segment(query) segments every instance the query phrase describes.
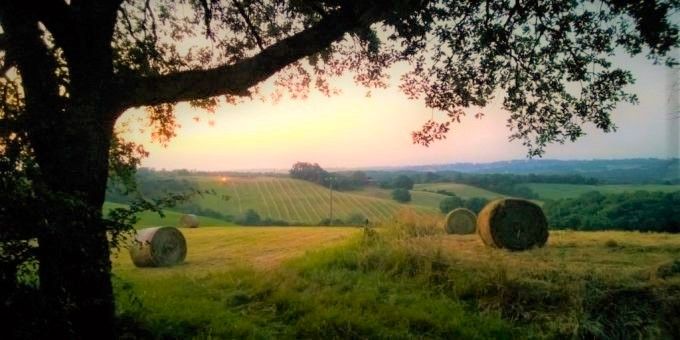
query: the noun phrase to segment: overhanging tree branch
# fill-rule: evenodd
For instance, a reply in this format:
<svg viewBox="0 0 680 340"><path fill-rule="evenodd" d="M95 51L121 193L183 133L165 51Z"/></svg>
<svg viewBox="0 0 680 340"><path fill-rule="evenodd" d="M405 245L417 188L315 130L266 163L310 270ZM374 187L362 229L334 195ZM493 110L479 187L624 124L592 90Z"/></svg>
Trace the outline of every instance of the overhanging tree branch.
<svg viewBox="0 0 680 340"><path fill-rule="evenodd" d="M27 99L26 105L28 118L38 120L44 118L49 112L53 112L58 109L60 102L58 80L54 71L58 67L49 49L44 42L36 20L27 9L21 6L7 6L0 6L0 23L5 31L3 35L7 41L5 61L6 65L17 66L22 78L22 86L28 98L35 98L35 100Z"/></svg>
<svg viewBox="0 0 680 340"><path fill-rule="evenodd" d="M294 61L322 50L343 37L345 33L360 27L366 27L383 19L387 12L385 7L375 3L361 9L353 8L349 9L345 8L325 17L314 26L269 46L256 55L233 64L219 66L211 69L184 71L161 76L126 78L118 79L119 88L115 91L121 95L121 108L156 105L164 103L193 100L226 94L239 95L248 95L248 89L269 77Z"/></svg>

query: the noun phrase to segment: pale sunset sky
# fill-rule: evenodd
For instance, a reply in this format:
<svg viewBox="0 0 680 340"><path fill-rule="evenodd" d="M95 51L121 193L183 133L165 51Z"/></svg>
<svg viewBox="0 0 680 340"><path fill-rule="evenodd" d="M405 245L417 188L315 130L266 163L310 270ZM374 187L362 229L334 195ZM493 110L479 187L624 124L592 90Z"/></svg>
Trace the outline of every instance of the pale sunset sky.
<svg viewBox="0 0 680 340"><path fill-rule="evenodd" d="M485 162L526 158L527 151L519 141L508 142L507 114L497 104L483 109L485 116L481 121L473 117L474 109L460 124L454 125L447 139L426 147L412 144L410 134L432 116L436 119L444 119L444 114L425 107L424 102L408 100L398 89L399 69L391 71L392 83L388 89L371 90L371 97L366 97L366 89L354 84L349 76L332 82L342 93L329 98L313 90L307 100L291 100L285 97L278 102L255 100L236 105L221 105L212 116L181 103L177 108L177 119L180 125L175 138L165 147L151 141L149 129L142 133L136 127L125 133L126 138L143 143L151 155L143 161L142 166L162 169L226 170L287 169L296 161L316 162L327 168L348 168L452 163L457 162ZM668 124L680 124L678 119L672 121L668 119L669 72L666 67L653 65L643 57L616 57L615 62L631 70L638 81L630 89L639 96L639 105L620 104L612 115L619 131L607 134L588 127L588 135L573 143L550 146L543 158L556 159L628 158L637 157L668 157ZM133 117L143 115L143 109L127 111L120 121L134 121ZM196 115L201 118L199 122L192 120ZM214 125L207 124L209 119L214 120ZM271 79L262 87L269 87Z"/></svg>

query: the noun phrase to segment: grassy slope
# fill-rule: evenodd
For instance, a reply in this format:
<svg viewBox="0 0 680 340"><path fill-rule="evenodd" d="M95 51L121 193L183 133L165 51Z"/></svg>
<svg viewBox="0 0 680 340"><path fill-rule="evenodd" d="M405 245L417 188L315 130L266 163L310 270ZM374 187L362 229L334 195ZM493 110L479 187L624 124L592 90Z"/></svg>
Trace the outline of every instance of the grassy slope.
<svg viewBox="0 0 680 340"><path fill-rule="evenodd" d="M455 183L425 183L423 184L416 184L414 187L415 190L429 190L427 191L446 190L455 193L456 195L465 199L473 197L481 197L491 199L502 197L503 195L498 193L492 192L487 190L472 186L463 184Z"/></svg>
<svg viewBox="0 0 680 340"><path fill-rule="evenodd" d="M131 266L125 257L114 260L119 313L156 336L230 338L234 337L283 338L401 338L412 337L471 338L591 337L595 335L614 338L645 337L663 338L680 329L675 312L680 306L680 274L662 279L653 274L660 264L680 256L680 237L676 235L617 232L552 232L547 247L524 252L510 252L484 247L476 236L435 235L394 240L389 238L389 231L381 230L383 236L367 238L358 233L348 243L320 250L318 245L331 245L350 236L357 229L337 228L207 228L184 231L189 245L188 263L174 268L139 269ZM282 264L283 259L297 258Z"/></svg>
<svg viewBox="0 0 680 340"><path fill-rule="evenodd" d="M590 185L560 184L532 183L527 185L532 190L538 194L540 199L549 199L574 198L584 193L592 191L599 191L603 193L615 193L632 192L640 190L651 191L658 191L669 192L680 191L680 185L637 185L633 184L629 185Z"/></svg>
<svg viewBox="0 0 680 340"><path fill-rule="evenodd" d="M140 228L154 226L178 226L179 219L184 214L170 210L163 210L165 217L160 217L156 212L144 212L137 215L140 219L136 225L136 227ZM222 226L233 225L233 223L213 218L203 216L199 216L200 224L201 227L208 226ZM111 209L125 207L125 205L109 202L104 203L103 211L105 213Z"/></svg>
<svg viewBox="0 0 680 340"><path fill-rule="evenodd" d="M316 223L329 216L329 207L330 199L328 189L312 183L295 179L276 177L229 177L226 182L221 182L219 178L213 177L194 177L202 189L214 189L218 195L208 195L197 199L198 203L205 208L209 208L224 213L234 215L241 213L247 209L254 209L262 216L291 222ZM388 199L373 197L353 192L333 192L334 217L344 219L351 214L360 213L372 221L389 219L402 205ZM228 195L230 199L226 201L220 198L224 195Z"/></svg>
<svg viewBox="0 0 680 340"><path fill-rule="evenodd" d="M439 212L439 202L448 196L439 194L417 190L410 190L412 200L406 204L414 208L426 210L432 212ZM358 191L353 191L353 193L362 195L391 200L391 190L374 187L368 187Z"/></svg>

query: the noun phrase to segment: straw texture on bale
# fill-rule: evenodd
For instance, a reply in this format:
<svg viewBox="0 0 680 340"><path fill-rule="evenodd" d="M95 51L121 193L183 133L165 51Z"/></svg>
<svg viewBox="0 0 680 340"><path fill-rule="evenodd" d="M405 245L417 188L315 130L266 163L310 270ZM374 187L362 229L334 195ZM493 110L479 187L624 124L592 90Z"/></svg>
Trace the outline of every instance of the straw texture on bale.
<svg viewBox="0 0 680 340"><path fill-rule="evenodd" d="M196 215L190 214L183 214L180 218L179 225L180 223L180 227L196 228L199 227L200 223L199 219Z"/></svg>
<svg viewBox="0 0 680 340"><path fill-rule="evenodd" d="M171 266L183 262L186 256L187 248L185 239L183 235L177 228L171 227L155 227L138 230L132 245L130 247L130 253L133 263L138 267L156 267Z"/></svg>
<svg viewBox="0 0 680 340"><path fill-rule="evenodd" d="M445 228L448 234L471 234L475 232L476 228L476 215L471 211L467 209L463 208L457 208L448 213L445 220Z"/></svg>
<svg viewBox="0 0 680 340"><path fill-rule="evenodd" d="M547 242L548 236L547 220L541 208L536 204L526 200L518 199L500 199L491 202L485 206L479 214L477 220L477 230L483 242L488 246L513 250L524 250L535 247L541 247Z"/></svg>

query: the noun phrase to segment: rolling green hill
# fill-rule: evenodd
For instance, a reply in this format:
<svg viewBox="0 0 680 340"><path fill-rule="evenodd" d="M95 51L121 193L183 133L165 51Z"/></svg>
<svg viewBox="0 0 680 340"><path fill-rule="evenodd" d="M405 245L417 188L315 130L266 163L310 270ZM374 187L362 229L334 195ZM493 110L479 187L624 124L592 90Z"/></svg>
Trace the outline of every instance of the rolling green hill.
<svg viewBox="0 0 680 340"><path fill-rule="evenodd" d="M421 191L431 191L444 190L455 193L459 197L466 199L473 197L480 197L490 199L502 197L505 195L468 185L456 183L443 182L441 183L431 183L417 184L414 186L414 190Z"/></svg>
<svg viewBox="0 0 680 340"><path fill-rule="evenodd" d="M417 190L411 190L411 201L405 204L417 209L430 210L433 212L438 212L439 202L448 196L445 195ZM358 191L352 192L361 195L374 197L383 199L392 200L391 195L391 190L374 187L368 187Z"/></svg>
<svg viewBox="0 0 680 340"><path fill-rule="evenodd" d="M584 193L592 191L598 191L604 194L610 194L628 192L632 192L640 190L649 191L656 191L669 192L680 191L680 185L651 185L640 184L618 185L588 185L566 184L532 183L526 185L533 191L537 193L542 200L549 199L574 198L579 196Z"/></svg>
<svg viewBox="0 0 680 340"><path fill-rule="evenodd" d="M180 218L184 214L182 213L170 210L163 210L165 217L160 217L156 212L145 212L138 214L139 220L135 227L141 228L155 226L177 226ZM233 223L213 218L203 216L199 216L200 224L201 227L208 226L222 226L233 225ZM125 207L125 205L107 202L104 205L103 210L105 214L111 209Z"/></svg>
<svg viewBox="0 0 680 340"><path fill-rule="evenodd" d="M210 209L225 215L237 216L249 209L255 210L261 217L284 221L291 223L315 224L329 216L330 204L330 194L328 189L310 182L284 177L260 176L236 176L226 177L193 175L182 178L197 184L198 188L206 190L214 190L215 196L210 194L195 198L192 203L203 209ZM368 187L361 190L344 192L333 191L333 217L345 220L352 214L361 214L373 222L390 218L399 208L410 207L425 213L438 213L439 202L447 196L433 192L441 189L452 192L464 199L475 197L494 199L504 195L473 186L458 183L443 182L437 183L416 184L411 192L412 200L404 205L391 200L391 190L374 187ZM630 192L639 190L672 192L680 190L680 185L589 185L530 183L524 184L539 195L539 200L534 200L540 204L546 199L573 198L590 191L599 191L603 193L615 193ZM138 226L160 225L175 225L181 214L168 209L166 218L161 218L155 213L143 213ZM229 224L219 219L201 217L203 226L216 226ZM116 205L107 203L106 209ZM230 197L225 201L224 196Z"/></svg>
<svg viewBox="0 0 680 340"><path fill-rule="evenodd" d="M250 177L193 177L200 189L213 189L218 195L207 195L195 199L196 203L205 208L214 210L224 214L236 215L242 213L248 209L254 209L261 217L287 221L291 223L296 222L314 224L329 216L330 204L330 194L328 189L310 182L282 177L268 177L264 176ZM333 213L334 218L346 219L350 215L358 213L373 221L391 218L393 214L404 206L389 199L365 195L360 192L343 192L333 191ZM432 211L428 207L415 207L420 211ZM230 196L228 200L223 200L222 195Z"/></svg>

